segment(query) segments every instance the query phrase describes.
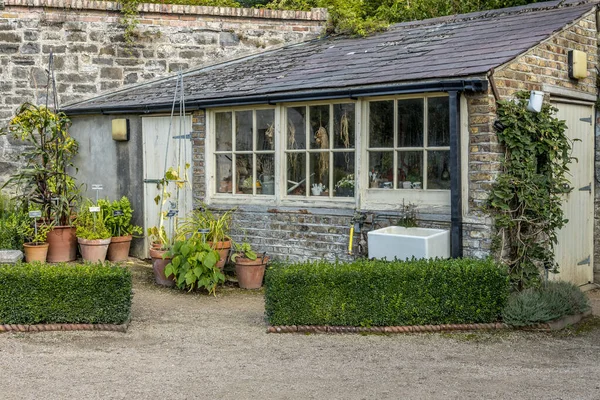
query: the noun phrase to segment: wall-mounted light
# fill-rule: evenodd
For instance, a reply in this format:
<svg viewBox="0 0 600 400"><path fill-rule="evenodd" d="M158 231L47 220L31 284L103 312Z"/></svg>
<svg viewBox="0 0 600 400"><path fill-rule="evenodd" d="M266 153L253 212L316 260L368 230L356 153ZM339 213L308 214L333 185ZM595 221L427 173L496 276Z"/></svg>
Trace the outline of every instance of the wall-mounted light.
<svg viewBox="0 0 600 400"><path fill-rule="evenodd" d="M116 141L128 141L130 136L129 131L129 119L112 119L112 139Z"/></svg>
<svg viewBox="0 0 600 400"><path fill-rule="evenodd" d="M577 50L568 50L568 67L569 77L572 79L582 79L587 77L587 56L585 52Z"/></svg>
<svg viewBox="0 0 600 400"><path fill-rule="evenodd" d="M532 112L536 112L537 113L541 111L543 103L544 97L544 92L542 91L531 91L529 102L527 106L527 110Z"/></svg>

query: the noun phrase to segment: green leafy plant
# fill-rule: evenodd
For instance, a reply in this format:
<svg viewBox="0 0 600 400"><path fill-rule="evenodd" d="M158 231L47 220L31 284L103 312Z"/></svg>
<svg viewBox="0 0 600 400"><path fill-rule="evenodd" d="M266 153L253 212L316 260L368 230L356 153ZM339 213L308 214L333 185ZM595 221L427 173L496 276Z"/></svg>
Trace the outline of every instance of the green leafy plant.
<svg viewBox="0 0 600 400"><path fill-rule="evenodd" d="M457 259L435 260L390 261L360 260L350 263L320 261L299 263L290 265L278 264L269 267L266 272L265 311L270 325L327 325L350 326L387 326L463 323L488 323L498 321L509 294L509 281L506 268L491 260Z"/></svg>
<svg viewBox="0 0 600 400"><path fill-rule="evenodd" d="M571 144L565 133L565 122L555 118L556 108L545 102L540 113L527 111L529 92L518 92L515 101L499 101L498 106L498 120L496 124L499 142L505 146L505 156L502 165L502 172L497 178L491 190L488 205L495 217L495 225L499 233L500 240L498 244L502 259L509 267L511 280L517 290L539 285L540 281L540 268L546 268L557 272L558 266L554 259L554 246L557 242L557 231L567 223L561 207L568 184L568 165L571 160Z"/></svg>
<svg viewBox="0 0 600 400"><path fill-rule="evenodd" d="M165 276L174 275L176 284L178 288L192 290L198 288L206 289L211 294L215 294L217 285L225 282L225 277L217 266L219 259L219 253L215 250L197 235L193 235L190 239L184 240L176 241L172 248L166 253L165 257L172 258L171 262L165 267Z"/></svg>
<svg viewBox="0 0 600 400"><path fill-rule="evenodd" d="M590 310L589 302L586 296L576 285L566 282L554 282L550 281L546 286L526 289L521 292L516 292L511 295L502 313L504 322L510 325L519 327L533 325L550 321L569 315L577 314Z"/></svg>
<svg viewBox="0 0 600 400"><path fill-rule="evenodd" d="M23 244L26 240L25 236L29 227L31 221L26 211L23 206L18 204L7 196L3 195L0 195L0 249L4 249L21 250Z"/></svg>
<svg viewBox="0 0 600 400"><path fill-rule="evenodd" d="M355 181L354 174L348 174L343 178L336 183L335 187L338 188L349 188L353 189L355 186Z"/></svg>
<svg viewBox="0 0 600 400"><path fill-rule="evenodd" d="M112 237L110 230L106 227L102 207L99 212L91 212L89 208L95 206L91 200L86 199L82 204L75 222L76 232L76 237L90 240L103 239L107 239Z"/></svg>
<svg viewBox="0 0 600 400"><path fill-rule="evenodd" d="M11 176L3 186L16 185L24 197L41 208L43 215L47 220L54 219L57 225L70 225L72 210L76 205L79 195L79 191L73 179L66 171L74 166L71 161L78 151L78 143L70 137L67 130L70 125L70 119L63 113L55 113L43 106L37 106L26 102L18 110L16 116L11 119L7 130L3 130L1 134L10 134L16 139L23 141L28 146L22 153L22 157L25 162L25 166Z"/></svg>
<svg viewBox="0 0 600 400"><path fill-rule="evenodd" d="M235 209L228 210L220 214L213 212L203 203L200 209L194 210L179 224L178 229L179 236L188 237L197 233L199 229L208 229L206 236L206 241L213 243L221 242L231 240L229 235L232 218Z"/></svg>
<svg viewBox="0 0 600 400"><path fill-rule="evenodd" d="M101 207L104 218L104 222L113 237L125 236L135 234L140 235L144 232L141 227L132 225L131 220L133 216L133 210L129 200L125 195L119 200L115 200L111 203L110 201L102 199L98 199L98 205Z"/></svg>
<svg viewBox="0 0 600 400"><path fill-rule="evenodd" d="M52 230L53 226L52 224L40 224L35 227L30 224L25 227L23 234L25 238L30 244L38 245L46 242L47 234Z"/></svg>
<svg viewBox="0 0 600 400"><path fill-rule="evenodd" d="M398 226L407 227L418 227L417 220L417 206L412 203L405 204L403 199L402 208L402 215L398 222Z"/></svg>
<svg viewBox="0 0 600 400"><path fill-rule="evenodd" d="M130 315L132 291L132 279L130 271L126 268L101 263L80 265L62 264L23 264L13 265L0 265L0 324L78 323L96 323L119 324L126 322Z"/></svg>
<svg viewBox="0 0 600 400"><path fill-rule="evenodd" d="M252 260L256 260L258 256L256 252L252 249L251 245L247 242L243 242L242 244L234 243L234 247L235 251L231 254L231 260L236 263L236 259L242 257Z"/></svg>

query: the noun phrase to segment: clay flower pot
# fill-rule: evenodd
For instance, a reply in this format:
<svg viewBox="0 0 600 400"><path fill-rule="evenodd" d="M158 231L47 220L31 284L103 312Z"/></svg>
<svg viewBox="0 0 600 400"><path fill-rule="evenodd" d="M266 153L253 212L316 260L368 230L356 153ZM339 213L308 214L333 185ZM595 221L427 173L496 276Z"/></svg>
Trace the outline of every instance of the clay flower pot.
<svg viewBox="0 0 600 400"><path fill-rule="evenodd" d="M113 262L124 261L128 259L129 252L132 239L132 235L125 235L127 236L112 237L107 253L107 259Z"/></svg>
<svg viewBox="0 0 600 400"><path fill-rule="evenodd" d="M232 244L233 243L229 240L225 241L215 242L208 242L208 244L216 250L219 254L220 258L216 265L221 270L223 270L224 266L227 261L228 257Z"/></svg>
<svg viewBox="0 0 600 400"><path fill-rule="evenodd" d="M41 243L37 244L33 243L23 243L25 258L26 262L30 263L33 262L38 261L43 263L46 262L49 245L48 243Z"/></svg>
<svg viewBox="0 0 600 400"><path fill-rule="evenodd" d="M155 282L159 285L164 286L171 287L175 286L174 275L172 274L168 277L166 277L164 271L166 266L171 262L171 258L163 258L163 255L168 251L154 248L151 248L149 252L152 259L153 269L155 278Z"/></svg>
<svg viewBox="0 0 600 400"><path fill-rule="evenodd" d="M81 238L77 238L80 248L82 259L86 261L97 262L101 262L105 261L108 248L112 238L104 239L98 239L90 240Z"/></svg>
<svg viewBox="0 0 600 400"><path fill-rule="evenodd" d="M266 266L269 259L269 256L258 256L255 261L240 255L235 258L236 262L236 274L240 288L247 289L256 289L261 288Z"/></svg>
<svg viewBox="0 0 600 400"><path fill-rule="evenodd" d="M77 246L77 239L75 233L75 227L69 226L55 226L47 235L47 241L49 245L47 256L47 261L52 263L63 262L67 262L76 260Z"/></svg>

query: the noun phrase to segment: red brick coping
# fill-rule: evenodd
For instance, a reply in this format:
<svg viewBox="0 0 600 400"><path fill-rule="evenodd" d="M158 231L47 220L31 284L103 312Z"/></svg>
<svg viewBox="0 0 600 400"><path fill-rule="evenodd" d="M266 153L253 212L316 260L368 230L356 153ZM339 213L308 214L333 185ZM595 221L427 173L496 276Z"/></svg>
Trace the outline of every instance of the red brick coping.
<svg viewBox="0 0 600 400"><path fill-rule="evenodd" d="M110 324L69 324L65 323L55 324L35 324L31 325L11 324L0 324L0 333L7 332L34 332L57 331L105 331L126 332L128 328L129 322L120 325Z"/></svg>
<svg viewBox="0 0 600 400"><path fill-rule="evenodd" d="M490 323L488 324L454 324L432 325L400 326L368 327L336 326L315 326L311 325L273 326L268 326L267 333L381 333L385 334L408 333L459 331L499 330L510 329L509 326L503 323Z"/></svg>

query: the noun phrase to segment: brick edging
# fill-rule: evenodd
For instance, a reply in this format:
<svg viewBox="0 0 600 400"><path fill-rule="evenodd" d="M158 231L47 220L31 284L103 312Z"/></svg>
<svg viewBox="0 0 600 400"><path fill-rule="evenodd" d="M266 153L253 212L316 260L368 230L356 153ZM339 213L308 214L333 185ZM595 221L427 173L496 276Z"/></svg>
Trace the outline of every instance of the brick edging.
<svg viewBox="0 0 600 400"><path fill-rule="evenodd" d="M112 331L125 333L128 328L129 322L120 325L110 324L69 324L65 323L55 324L35 324L31 325L13 324L0 324L0 333L7 332L35 332L58 331Z"/></svg>
<svg viewBox="0 0 600 400"><path fill-rule="evenodd" d="M401 326L367 327L339 326L325 326L303 325L279 326L269 326L266 333L361 333L383 333L387 334L398 333L412 333L452 331L467 331L490 330L500 330L511 329L507 324L501 323L491 323L487 324L453 324L431 325Z"/></svg>
<svg viewBox="0 0 600 400"><path fill-rule="evenodd" d="M202 15L230 17L265 18L287 20L326 21L328 17L327 9L323 8L314 8L309 11L279 10L275 10L260 8L244 8L184 5L172 4L150 3L143 3L138 6L139 12L147 13ZM115 11L120 10L119 2L111 1L75 0L0 0L6 6L50 8L89 10Z"/></svg>

